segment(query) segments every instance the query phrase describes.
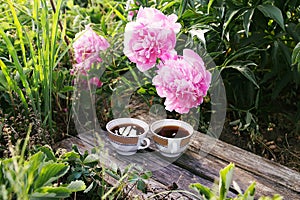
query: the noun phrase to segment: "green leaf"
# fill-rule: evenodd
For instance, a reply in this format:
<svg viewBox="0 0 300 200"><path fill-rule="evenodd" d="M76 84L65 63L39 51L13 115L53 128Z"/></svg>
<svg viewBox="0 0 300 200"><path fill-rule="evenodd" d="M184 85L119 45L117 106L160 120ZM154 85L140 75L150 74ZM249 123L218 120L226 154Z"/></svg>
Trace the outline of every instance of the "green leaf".
<svg viewBox="0 0 300 200"><path fill-rule="evenodd" d="M166 9L167 9L173 6L177 3L179 2L176 1L171 1L169 2L160 9L163 13Z"/></svg>
<svg viewBox="0 0 300 200"><path fill-rule="evenodd" d="M48 187L43 187L39 188L36 190L34 192L30 197L30 199L36 200L39 199L58 199L65 198L69 197L72 192L71 191L71 190L65 187L54 187L46 186Z"/></svg>
<svg viewBox="0 0 300 200"><path fill-rule="evenodd" d="M118 180L120 180L121 177L118 175L107 169L105 172L110 176L115 179Z"/></svg>
<svg viewBox="0 0 300 200"><path fill-rule="evenodd" d="M76 171L72 172L70 176L68 176L68 179L67 177L68 181L70 181L79 179L82 175L83 172L82 169L79 169L79 171Z"/></svg>
<svg viewBox="0 0 300 200"><path fill-rule="evenodd" d="M214 1L215 0L209 0L208 6L207 9L207 13L209 14L210 9Z"/></svg>
<svg viewBox="0 0 300 200"><path fill-rule="evenodd" d="M32 97L32 92L28 82L28 80L23 71L23 67L20 62L18 55L18 53L16 49L2 28L0 28L0 34L4 40L5 43L8 49L8 51L14 62L14 64L20 76L21 81L25 89L26 93L32 102L34 102L35 102L33 96ZM12 88L20 95L21 100L27 110L28 106L27 101L26 101L24 96L20 88L16 85ZM0 60L2 62L0 62L2 70L6 67L4 63ZM34 103L32 105L32 106L35 113L37 113L36 107ZM7 80L8 78L9 77L4 74L6 76ZM18 31L20 31L19 28Z"/></svg>
<svg viewBox="0 0 300 200"><path fill-rule="evenodd" d="M38 175L38 171L40 168L44 163L46 157L44 153L42 152L38 152L31 156L28 161L24 163L24 166L28 166L27 173L27 181L29 185L33 184L35 180L37 175Z"/></svg>
<svg viewBox="0 0 300 200"><path fill-rule="evenodd" d="M152 176L152 172L150 171L146 171L145 173L141 175L141 178L144 179L148 179Z"/></svg>
<svg viewBox="0 0 300 200"><path fill-rule="evenodd" d="M24 95L22 91L17 85L16 81L10 77L10 72L4 62L0 59L0 67L4 76L5 76L7 83L9 91L10 90L15 90L15 91L19 96L22 102L26 109L27 107L28 109L28 105ZM1 30L0 28L0 33L2 33Z"/></svg>
<svg viewBox="0 0 300 200"><path fill-rule="evenodd" d="M0 69L0 83L1 85L0 90L5 91L7 91L9 89L8 84L4 75Z"/></svg>
<svg viewBox="0 0 300 200"><path fill-rule="evenodd" d="M87 193L91 191L94 185L94 182L92 182L89 186L89 187L85 189L83 193Z"/></svg>
<svg viewBox="0 0 300 200"><path fill-rule="evenodd" d="M280 26L283 30L285 30L284 23L284 21L282 13L280 9L273 5L269 4L265 4L261 5L258 5L257 8L263 13L265 17L268 17L276 21Z"/></svg>
<svg viewBox="0 0 300 200"><path fill-rule="evenodd" d="M247 10L244 14L244 19L243 24L247 38L249 35L249 30L251 22L252 17L254 13L254 9L251 9Z"/></svg>
<svg viewBox="0 0 300 200"><path fill-rule="evenodd" d="M133 183L137 182L140 178L138 175L138 174L135 173L131 175L128 180L129 183Z"/></svg>
<svg viewBox="0 0 300 200"><path fill-rule="evenodd" d="M74 87L72 86L64 86L60 91L61 93L70 92L74 91Z"/></svg>
<svg viewBox="0 0 300 200"><path fill-rule="evenodd" d="M295 47L292 54L292 61L293 65L297 64L298 62L298 66L297 71L300 72L300 41Z"/></svg>
<svg viewBox="0 0 300 200"><path fill-rule="evenodd" d="M188 0L181 0L180 6L179 8L179 12L178 15L180 19L181 17L184 13L188 4Z"/></svg>
<svg viewBox="0 0 300 200"><path fill-rule="evenodd" d="M64 153L62 156L63 159L67 161L80 159L80 155L77 153L73 151L69 151L71 152Z"/></svg>
<svg viewBox="0 0 300 200"><path fill-rule="evenodd" d="M106 19L105 21L106 18L104 14L101 18L101 24L102 32L103 30L104 34L107 34L107 30Z"/></svg>
<svg viewBox="0 0 300 200"><path fill-rule="evenodd" d="M52 148L48 146L44 146L39 149L39 150L44 153L45 153L48 159L55 161L57 160L52 149L50 149Z"/></svg>
<svg viewBox="0 0 300 200"><path fill-rule="evenodd" d="M99 156L95 154L90 154L84 159L83 163L86 164L97 162L99 162Z"/></svg>
<svg viewBox="0 0 300 200"><path fill-rule="evenodd" d="M235 167L233 163L231 163L224 168L220 170L220 179L219 186L220 200L221 200L225 199L232 181L234 167Z"/></svg>
<svg viewBox="0 0 300 200"><path fill-rule="evenodd" d="M225 32L228 26L237 13L241 10L240 9L236 9L238 10L228 11L225 22L223 26L222 37L223 38L225 34Z"/></svg>
<svg viewBox="0 0 300 200"><path fill-rule="evenodd" d="M231 55L227 57L224 63L223 66L225 66L231 62L234 61L236 61L238 57L239 58L243 56L248 56L252 53L255 52L262 51L262 50L255 47L250 47L246 46L246 47L241 48L238 50L230 54ZM242 59L240 60L245 60L243 59Z"/></svg>
<svg viewBox="0 0 300 200"><path fill-rule="evenodd" d="M82 191L86 189L86 186L84 182L80 180L75 180L77 181L72 181L67 187L71 192L75 192Z"/></svg>
<svg viewBox="0 0 300 200"><path fill-rule="evenodd" d="M139 94L144 94L148 91L144 88L142 87L138 89L137 92Z"/></svg>
<svg viewBox="0 0 300 200"><path fill-rule="evenodd" d="M257 65L254 63L247 63L243 65L230 65L226 67L227 69L230 68L238 70L242 75L250 81L258 88L260 88L257 82L254 74L248 66L252 65L255 66Z"/></svg>
<svg viewBox="0 0 300 200"><path fill-rule="evenodd" d="M65 174L66 174L69 169L69 166L65 163L53 163L49 162L43 166L35 183L35 188L40 188L38 187L46 186L50 184L57 179Z"/></svg>
<svg viewBox="0 0 300 200"><path fill-rule="evenodd" d="M199 183L192 183L194 184L190 184L189 187L194 190L198 192L200 195L204 195L206 199L211 199L215 197L215 194L212 192L210 188L206 187Z"/></svg>
<svg viewBox="0 0 300 200"><path fill-rule="evenodd" d="M137 182L137 189L143 192L144 193L146 193L146 189L147 187L145 182L141 179L140 178Z"/></svg>
<svg viewBox="0 0 300 200"><path fill-rule="evenodd" d="M119 4L115 4L117 5L114 7L109 3L107 1L107 4L113 11L122 21L126 22L127 21L126 17L119 12L116 8L116 6L117 8Z"/></svg>
<svg viewBox="0 0 300 200"><path fill-rule="evenodd" d="M13 17L15 27L16 27L18 37L19 41L18 39L21 49L21 51L24 65L27 67L26 52L24 42L22 28L22 26L18 18L18 16L16 12L15 7L13 4L13 1L9 0L7 0L7 2L10 8L10 11Z"/></svg>
<svg viewBox="0 0 300 200"><path fill-rule="evenodd" d="M254 200L255 190L256 183L254 181L247 189L244 193L244 194L243 196L244 200Z"/></svg>

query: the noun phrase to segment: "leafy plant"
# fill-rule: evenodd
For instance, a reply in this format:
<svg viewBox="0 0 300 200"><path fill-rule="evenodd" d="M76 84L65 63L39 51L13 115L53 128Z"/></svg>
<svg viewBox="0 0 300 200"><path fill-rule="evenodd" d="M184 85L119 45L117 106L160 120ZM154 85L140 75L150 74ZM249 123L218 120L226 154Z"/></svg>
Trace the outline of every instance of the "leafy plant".
<svg viewBox="0 0 300 200"><path fill-rule="evenodd" d="M34 114L41 120L43 125L49 127L49 131L53 133L53 124L54 102L60 108L58 95L72 91L71 86L64 86L67 78L54 72L60 67L60 71L65 69L59 66L60 62L69 50L64 39L65 33L65 29L60 29L61 21L61 11L64 1L59 0L50 7L47 1L41 0L36 0L31 2L15 3L9 0L4 3L6 16L5 26L1 26L0 32L1 38L1 46L5 45L7 52L3 52L0 63L2 78L5 82L2 86L1 93L8 93L10 98L10 103L16 107L13 93L16 93L18 98L20 98L26 114L29 107L32 107ZM55 93L55 101L53 98L53 93Z"/></svg>
<svg viewBox="0 0 300 200"><path fill-rule="evenodd" d="M148 171L144 171L139 167L128 166L122 173L120 169L116 170L106 167L100 163L100 159L95 148L89 154L86 150L83 154L79 152L78 148L74 145L72 151L61 152L61 149L55 154L49 146L44 146L37 148L36 153L32 154L27 157L28 152L27 147L29 139L29 133L33 125L31 125L21 150L21 139L15 149L11 146L10 150L13 157L0 160L0 196L2 200L19 199L69 199L74 196L94 199L122 199L127 198L129 194L133 189L137 189L146 192L146 181L151 177L152 173ZM107 175L117 181L113 186L111 182L107 182Z"/></svg>
<svg viewBox="0 0 300 200"><path fill-rule="evenodd" d="M68 163L56 160L53 153L48 150L44 152L43 151L39 151L25 159L25 154L26 148L29 138L29 134L31 130L31 125L26 138L21 150L20 147L20 143L16 146L16 150L11 147L12 158L0 159L0 169L1 199L7 200L12 199L24 200L31 199L59 199L69 197L72 193L84 190L86 186L83 181L73 181L68 184L59 182L58 180L67 173L70 167Z"/></svg>
<svg viewBox="0 0 300 200"><path fill-rule="evenodd" d="M243 193L239 187L235 182L234 186L235 190L239 193L236 197L231 198L227 197L232 181L233 174L234 168L235 167L233 163L231 163L224 168L220 170L219 185L219 189L218 191L214 190L215 186L212 186L212 189L205 186L199 183L196 183L190 184L190 188L193 189L199 193L204 200L254 200L255 194L255 182L254 182L246 189L244 193ZM282 200L283 198L279 195L275 195L272 197L267 197L263 196L258 199L260 200Z"/></svg>

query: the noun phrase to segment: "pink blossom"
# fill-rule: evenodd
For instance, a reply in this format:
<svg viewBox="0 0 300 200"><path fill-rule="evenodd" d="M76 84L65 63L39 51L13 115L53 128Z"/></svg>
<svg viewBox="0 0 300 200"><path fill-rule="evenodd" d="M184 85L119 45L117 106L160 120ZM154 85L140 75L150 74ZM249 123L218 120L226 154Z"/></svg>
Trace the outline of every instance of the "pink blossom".
<svg viewBox="0 0 300 200"><path fill-rule="evenodd" d="M166 97L165 102L166 110L170 111L174 110L179 113L188 113L190 109L199 105L203 102L203 97L206 96L208 90L210 85L211 80L211 76L210 72L206 70L205 65L203 61L200 56L193 51L188 49L183 49L183 56L173 60L167 60L159 64L157 72L157 75L153 78L152 83L156 86L157 92L160 97Z"/></svg>
<svg viewBox="0 0 300 200"><path fill-rule="evenodd" d="M73 69L70 70L70 74L73 75L74 75L78 74L87 76L89 71L93 65L96 65L102 61L102 60L98 55L94 55L84 60L83 62L79 63L73 65Z"/></svg>
<svg viewBox="0 0 300 200"><path fill-rule="evenodd" d="M73 44L73 46L75 54L75 59L77 63L81 63L82 62L86 59L93 57L99 57L99 52L108 48L109 44L105 38L99 35L95 32L94 32L90 26L86 26L85 30L81 31L74 36L77 38Z"/></svg>
<svg viewBox="0 0 300 200"><path fill-rule="evenodd" d="M168 16L165 15L160 11L154 8L146 8L140 7L139 11L138 12L136 22L142 23L143 24L148 27L162 29L170 29L174 31L176 33L175 34L179 32L181 27L180 23L176 23L177 19L178 19L177 15L173 14L172 14Z"/></svg>
<svg viewBox="0 0 300 200"><path fill-rule="evenodd" d="M134 11L128 11L127 21L128 19L128 21L132 21L133 17L134 17L135 13Z"/></svg>
<svg viewBox="0 0 300 200"><path fill-rule="evenodd" d="M101 87L103 84L98 77L94 77L89 80L90 84L95 85L97 87Z"/></svg>
<svg viewBox="0 0 300 200"><path fill-rule="evenodd" d="M131 61L135 63L140 71L145 71L153 67L156 63L158 59L162 59L167 58L174 54L175 50L174 50L176 43L176 35L179 31L181 26L178 22L176 24L177 16L173 14L174 15L166 16L160 11L153 8L143 8L141 7L137 15L136 21L131 22L127 23L125 28L124 39L124 53L129 59Z"/></svg>

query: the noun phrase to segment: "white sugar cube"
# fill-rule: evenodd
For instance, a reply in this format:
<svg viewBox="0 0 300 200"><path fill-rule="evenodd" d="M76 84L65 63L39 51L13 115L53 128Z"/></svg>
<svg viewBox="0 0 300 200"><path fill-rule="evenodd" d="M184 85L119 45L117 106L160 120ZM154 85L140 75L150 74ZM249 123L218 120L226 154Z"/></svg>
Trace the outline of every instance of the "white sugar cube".
<svg viewBox="0 0 300 200"><path fill-rule="evenodd" d="M132 137L137 135L136 131L137 132L135 129L131 129L129 135L127 135Z"/></svg>
<svg viewBox="0 0 300 200"><path fill-rule="evenodd" d="M119 130L119 134L122 135L123 135L123 133L125 129L125 127L121 127Z"/></svg>
<svg viewBox="0 0 300 200"><path fill-rule="evenodd" d="M131 126L127 126L125 130L124 130L122 134L123 136L127 136L130 132L131 128Z"/></svg>

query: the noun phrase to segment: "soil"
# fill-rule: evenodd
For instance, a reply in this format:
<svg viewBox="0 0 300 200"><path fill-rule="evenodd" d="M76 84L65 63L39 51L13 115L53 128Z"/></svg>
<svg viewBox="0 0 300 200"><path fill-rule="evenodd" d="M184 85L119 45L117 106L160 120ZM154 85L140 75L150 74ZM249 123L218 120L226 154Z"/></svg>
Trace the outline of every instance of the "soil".
<svg viewBox="0 0 300 200"><path fill-rule="evenodd" d="M247 132L239 132L236 127L229 125L229 120L226 121L223 131L219 139L225 142L246 150L258 155L274 161L279 163L299 172L300 172L300 135L291 131L293 130L283 130L283 127L280 127L280 124L287 124L283 121L277 125L273 124L270 128L270 124L261 125L261 134L251 134Z"/></svg>

